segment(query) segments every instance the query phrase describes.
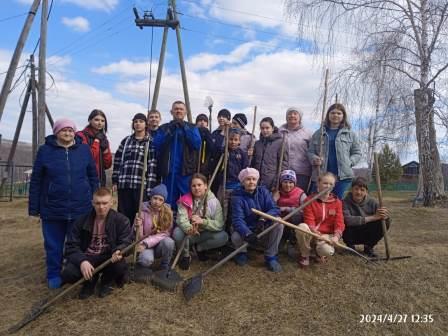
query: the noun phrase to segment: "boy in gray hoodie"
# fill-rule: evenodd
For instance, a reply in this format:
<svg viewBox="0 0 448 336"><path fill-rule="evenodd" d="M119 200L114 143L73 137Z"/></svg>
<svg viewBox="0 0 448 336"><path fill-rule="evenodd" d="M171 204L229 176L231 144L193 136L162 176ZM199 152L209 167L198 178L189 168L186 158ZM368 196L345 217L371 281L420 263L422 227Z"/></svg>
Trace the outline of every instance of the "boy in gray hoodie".
<svg viewBox="0 0 448 336"><path fill-rule="evenodd" d="M368 195L368 188L366 178L358 177L353 180L350 191L343 200L343 206L344 220L346 227L343 233L343 240L348 246L354 248L354 245L360 244L364 244L364 253L368 256L373 258L378 257L374 251L374 247L383 237L381 220L385 220L388 229L391 221L388 208L382 207L380 208L378 202L373 198Z"/></svg>

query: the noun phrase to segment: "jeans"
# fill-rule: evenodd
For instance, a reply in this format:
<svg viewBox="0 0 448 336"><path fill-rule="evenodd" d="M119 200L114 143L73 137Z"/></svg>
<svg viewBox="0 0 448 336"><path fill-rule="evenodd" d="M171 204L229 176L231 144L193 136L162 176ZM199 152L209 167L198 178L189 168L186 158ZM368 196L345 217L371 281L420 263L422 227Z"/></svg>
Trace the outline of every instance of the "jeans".
<svg viewBox="0 0 448 336"><path fill-rule="evenodd" d="M189 256L190 244L196 244L197 251L200 252L224 246L228 240L228 234L224 231L219 231L215 232L211 231L201 231L200 235L190 236L186 241L182 255L184 257ZM179 248L185 235L184 231L180 227L176 227L173 233L173 237L176 243L177 248Z"/></svg>

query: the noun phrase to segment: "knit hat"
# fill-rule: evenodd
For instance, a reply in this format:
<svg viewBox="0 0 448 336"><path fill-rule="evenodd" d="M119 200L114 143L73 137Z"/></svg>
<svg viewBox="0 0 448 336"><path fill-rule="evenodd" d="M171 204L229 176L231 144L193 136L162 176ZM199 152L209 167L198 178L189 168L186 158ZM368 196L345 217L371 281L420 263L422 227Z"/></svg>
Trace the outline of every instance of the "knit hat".
<svg viewBox="0 0 448 336"><path fill-rule="evenodd" d="M218 113L218 118L221 117L223 117L229 120L231 119L231 114L229 110L225 109L221 109Z"/></svg>
<svg viewBox="0 0 448 336"><path fill-rule="evenodd" d="M238 113L236 114L235 114L232 120L236 122L240 125L241 128L245 128L245 127L247 124L247 117L242 113Z"/></svg>
<svg viewBox="0 0 448 336"><path fill-rule="evenodd" d="M294 171L292 170L283 170L280 177L280 183L284 181L290 181L294 183L295 185L296 181L296 175Z"/></svg>
<svg viewBox="0 0 448 336"><path fill-rule="evenodd" d="M196 118L196 123L198 123L200 121L206 121L208 124L209 120L208 118L207 115L203 114L199 114Z"/></svg>
<svg viewBox="0 0 448 336"><path fill-rule="evenodd" d="M138 114L135 114L132 120L134 122L136 120L142 120L146 123L147 122L147 118L145 114L141 113L136 113Z"/></svg>
<svg viewBox="0 0 448 336"><path fill-rule="evenodd" d="M72 120L65 118L61 119L56 120L53 126L53 134L56 135L57 133L63 129L68 127L73 129L74 133L75 132L77 131L75 123Z"/></svg>
<svg viewBox="0 0 448 336"><path fill-rule="evenodd" d="M164 200L167 200L168 194L168 192L166 187L164 184L160 184L158 185L152 189L151 190L149 194L149 198L150 198L157 195L158 196L160 196L164 198Z"/></svg>
<svg viewBox="0 0 448 336"><path fill-rule="evenodd" d="M249 177L254 177L258 180L260 176L258 171L257 169L248 167L240 171L238 178L241 184L242 183L243 183L246 178Z"/></svg>
<svg viewBox="0 0 448 336"><path fill-rule="evenodd" d="M292 112L296 112L300 115L301 119L303 116L303 112L300 108L296 107L291 107L287 109L286 113L286 117Z"/></svg>

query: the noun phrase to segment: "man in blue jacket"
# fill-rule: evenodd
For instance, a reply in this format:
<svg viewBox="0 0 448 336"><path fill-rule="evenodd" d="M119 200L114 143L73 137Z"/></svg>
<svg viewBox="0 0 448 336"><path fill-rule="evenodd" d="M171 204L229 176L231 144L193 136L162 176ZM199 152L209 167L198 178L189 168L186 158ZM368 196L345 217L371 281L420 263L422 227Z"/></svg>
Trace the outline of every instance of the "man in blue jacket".
<svg viewBox="0 0 448 336"><path fill-rule="evenodd" d="M168 190L168 196L167 203L171 204L172 209L177 209L176 203L180 196L188 192L191 176L197 171L199 151L201 144L201 137L198 128L193 124L184 121L186 113L186 105L181 101L175 101L172 105L171 113L173 117L172 121L159 127L153 140L153 144L156 150L158 166L158 174L161 178L161 182L167 186Z"/></svg>
<svg viewBox="0 0 448 336"><path fill-rule="evenodd" d="M265 264L268 270L281 273L282 269L277 257L279 244L283 233L283 226L279 225L259 240L256 235L272 225L272 222L263 220L252 212L252 208L256 209L274 216L280 216L280 211L273 199L269 191L263 186L257 186L259 176L259 172L253 168L245 168L240 173L238 177L242 186L234 191L231 198L233 232L231 238L233 245L237 248L247 242L252 245L256 245L260 242L265 248ZM235 256L235 260L238 265L243 266L248 262L247 250Z"/></svg>
<svg viewBox="0 0 448 336"><path fill-rule="evenodd" d="M45 144L39 148L34 165L30 183L29 202L29 215L39 217L42 222L42 229L46 254L47 275L48 287L52 289L61 287L61 278L60 273L62 265L64 240L66 236L70 231L75 220L90 211L92 207L92 194L98 188L99 182L95 165L88 145L82 143L81 138L75 137L76 127L73 121L66 119L59 119L54 123L53 130L54 135L47 136Z"/></svg>

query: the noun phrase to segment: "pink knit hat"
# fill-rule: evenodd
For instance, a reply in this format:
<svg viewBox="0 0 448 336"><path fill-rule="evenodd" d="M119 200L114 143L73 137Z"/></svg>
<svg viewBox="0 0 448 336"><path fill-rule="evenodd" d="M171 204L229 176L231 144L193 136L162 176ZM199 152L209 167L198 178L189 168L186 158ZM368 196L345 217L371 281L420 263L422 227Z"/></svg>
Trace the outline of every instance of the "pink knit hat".
<svg viewBox="0 0 448 336"><path fill-rule="evenodd" d="M71 128L76 132L77 131L75 123L72 120L65 118L61 119L56 120L53 126L53 134L55 135L64 128L70 127Z"/></svg>
<svg viewBox="0 0 448 336"><path fill-rule="evenodd" d="M242 183L243 183L246 178L249 177L254 177L258 180L260 176L258 170L253 168L248 167L240 171L238 178L241 184Z"/></svg>

